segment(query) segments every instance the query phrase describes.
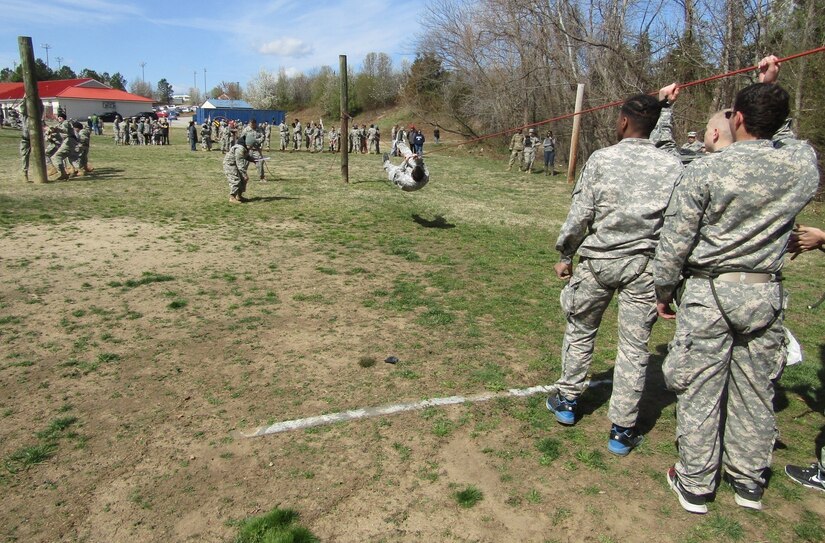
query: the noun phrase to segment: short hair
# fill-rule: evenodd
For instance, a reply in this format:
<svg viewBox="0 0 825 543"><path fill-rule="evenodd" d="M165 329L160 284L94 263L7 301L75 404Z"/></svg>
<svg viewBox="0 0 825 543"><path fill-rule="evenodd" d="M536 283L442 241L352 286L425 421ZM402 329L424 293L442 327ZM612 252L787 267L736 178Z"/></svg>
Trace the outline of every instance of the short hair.
<svg viewBox="0 0 825 543"><path fill-rule="evenodd" d="M745 130L751 135L761 139L771 139L775 133L779 130L789 115L790 111L789 100L789 94L781 86L770 83L755 83L738 92L734 101L733 111L743 113Z"/></svg>
<svg viewBox="0 0 825 543"><path fill-rule="evenodd" d="M411 175L413 179L415 182L419 182L423 180L425 174L424 171L423 167L419 165L416 165L412 170Z"/></svg>
<svg viewBox="0 0 825 543"><path fill-rule="evenodd" d="M625 115L637 129L648 135L652 132L658 121L661 112L662 106L661 102L652 96L644 94L638 94L627 99L621 107L621 113Z"/></svg>

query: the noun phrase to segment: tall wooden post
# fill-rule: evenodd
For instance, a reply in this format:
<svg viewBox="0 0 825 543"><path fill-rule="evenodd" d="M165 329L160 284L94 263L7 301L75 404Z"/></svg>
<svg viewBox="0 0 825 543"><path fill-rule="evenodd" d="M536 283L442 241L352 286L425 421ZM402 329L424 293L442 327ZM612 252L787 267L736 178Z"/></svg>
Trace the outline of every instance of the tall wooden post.
<svg viewBox="0 0 825 543"><path fill-rule="evenodd" d="M577 161L579 137L580 131L581 117L580 113L582 109L584 89L584 84L579 83L577 87L574 116L571 138L569 158L568 173L567 179L569 184L574 183Z"/></svg>
<svg viewBox="0 0 825 543"><path fill-rule="evenodd" d="M341 172L342 178L345 183L349 183L348 158L349 147L347 144L349 119L348 110L348 86L347 59L346 55L339 55L340 85L340 106L341 122L340 133L341 159Z"/></svg>
<svg viewBox="0 0 825 543"><path fill-rule="evenodd" d="M19 36L18 39L25 93L26 116L24 120L27 124L31 152L29 162L29 179L39 183L46 183L48 180L45 161L45 154L42 121L42 114L43 110L38 90L32 41L31 37Z"/></svg>

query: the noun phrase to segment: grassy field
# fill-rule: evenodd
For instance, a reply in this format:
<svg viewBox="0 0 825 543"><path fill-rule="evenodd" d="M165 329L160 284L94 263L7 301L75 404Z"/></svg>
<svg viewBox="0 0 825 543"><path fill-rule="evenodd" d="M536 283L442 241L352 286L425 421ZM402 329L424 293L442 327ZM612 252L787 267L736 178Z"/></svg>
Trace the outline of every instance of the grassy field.
<svg viewBox="0 0 825 543"><path fill-rule="evenodd" d="M556 425L539 396L438 408L250 439L240 434L274 422L356 408L552 383L559 375L563 319L557 303L561 285L552 275L555 237L568 209L570 188L563 177L504 172L506 162L447 148L428 159L432 182L418 193L405 194L385 182L377 155L350 156L350 185L341 183L338 156L271 152L269 182L250 181L248 205L230 205L219 152L189 152L183 131L174 131L170 147L115 147L109 137L94 138L90 158L95 175L47 185L23 184L18 177L17 132L0 129L0 391L0 493L0 536L3 541L231 541L260 517L278 506L323 541L583 541L603 543L625 541L825 541L824 497L795 485L781 472L785 464L813 462L823 423L823 308L806 309L825 289L820 253L805 255L787 264L788 324L802 344L808 360L784 373L776 399L780 436L761 514L736 507L731 489L723 484L704 518L685 514L666 485L665 470L675 462L675 397L664 389L660 367L675 325L657 322L650 347L653 354L640 424L648 438L639 449L623 460L606 453L608 386L590 388L582 399L584 418L572 429ZM610 378L615 350L615 309L609 309L592 365L594 379ZM825 211L813 204L799 221L823 227Z"/></svg>

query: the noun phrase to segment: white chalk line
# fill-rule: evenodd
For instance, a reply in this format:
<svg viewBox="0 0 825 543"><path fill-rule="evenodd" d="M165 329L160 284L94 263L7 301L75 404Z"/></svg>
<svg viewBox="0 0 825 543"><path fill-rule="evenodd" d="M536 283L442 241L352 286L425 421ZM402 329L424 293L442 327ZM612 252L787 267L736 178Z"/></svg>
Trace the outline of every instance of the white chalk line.
<svg viewBox="0 0 825 543"><path fill-rule="evenodd" d="M370 407L280 422L267 426L258 427L251 433L240 432L241 436L248 438L258 437L318 426L388 415L434 407L453 405L465 403L475 403L487 401L498 398L515 397L527 397L542 393L548 394L556 388L552 385L540 386L521 389L510 389L505 391L484 393L468 396L455 396L427 399L416 402L401 403L375 407ZM592 387L612 383L611 379L590 381L587 386Z"/></svg>

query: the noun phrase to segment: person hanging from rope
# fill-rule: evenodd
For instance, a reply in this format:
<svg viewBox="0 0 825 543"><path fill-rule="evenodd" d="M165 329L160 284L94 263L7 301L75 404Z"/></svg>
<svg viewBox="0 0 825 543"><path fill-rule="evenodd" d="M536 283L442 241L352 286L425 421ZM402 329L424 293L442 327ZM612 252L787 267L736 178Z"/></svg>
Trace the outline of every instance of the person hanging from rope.
<svg viewBox="0 0 825 543"><path fill-rule="evenodd" d="M417 154L412 152L406 142L400 141L397 146L398 150L404 158L402 162L399 166L395 166L390 162L388 153L384 153L382 159L384 169L387 173L389 181L393 183L405 192L409 192L416 191L424 187L429 182L429 172L422 157Z"/></svg>

